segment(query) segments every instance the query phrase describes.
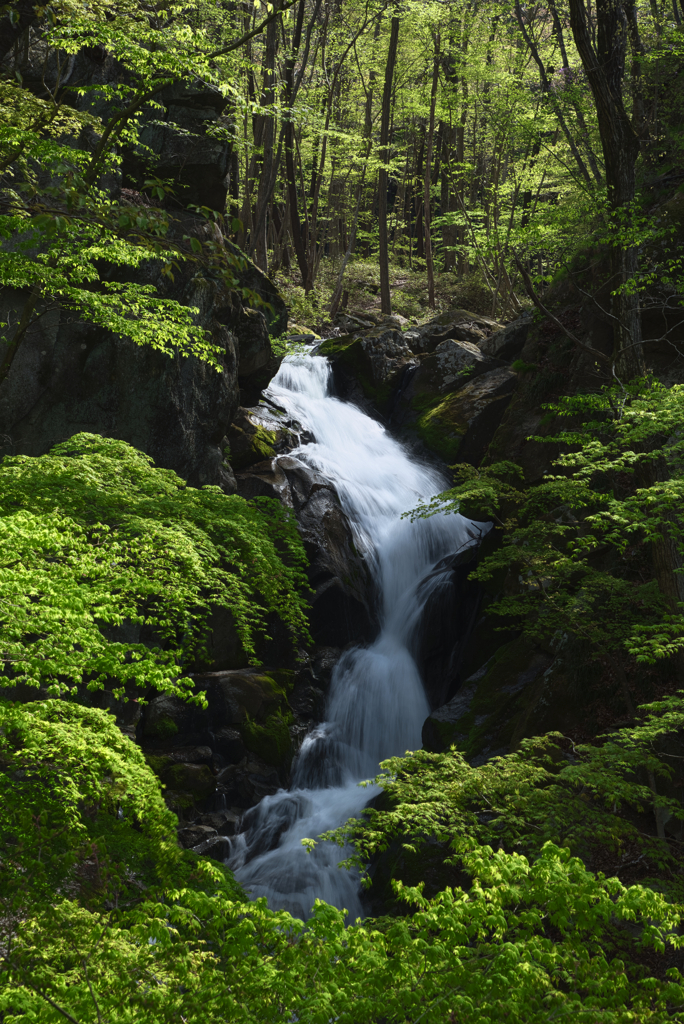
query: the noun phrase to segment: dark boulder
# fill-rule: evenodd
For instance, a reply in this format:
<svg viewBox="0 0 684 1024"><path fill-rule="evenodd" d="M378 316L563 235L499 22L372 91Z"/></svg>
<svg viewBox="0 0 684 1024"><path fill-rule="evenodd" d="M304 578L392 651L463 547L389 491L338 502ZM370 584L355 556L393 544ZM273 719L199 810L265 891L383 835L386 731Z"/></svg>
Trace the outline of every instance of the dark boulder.
<svg viewBox="0 0 684 1024"><path fill-rule="evenodd" d="M309 582L315 592L311 600L310 627L314 643L338 648L354 641L372 640L377 632L372 606L372 583L366 563L356 550L351 527L331 483L298 458L283 456L253 466L237 476L238 493L247 498L261 495L277 498L294 510L309 562Z"/></svg>
<svg viewBox="0 0 684 1024"><path fill-rule="evenodd" d="M507 360L511 360L521 352L527 338L532 321L531 313L527 313L480 342L479 346L484 355Z"/></svg>
<svg viewBox="0 0 684 1024"><path fill-rule="evenodd" d="M468 578L474 567L481 534L473 530L471 538L461 550L442 559L420 583L417 592L418 599L424 601L421 615L415 626L413 646L417 663L431 708L443 705L459 687L461 666L477 618L481 592L480 584Z"/></svg>

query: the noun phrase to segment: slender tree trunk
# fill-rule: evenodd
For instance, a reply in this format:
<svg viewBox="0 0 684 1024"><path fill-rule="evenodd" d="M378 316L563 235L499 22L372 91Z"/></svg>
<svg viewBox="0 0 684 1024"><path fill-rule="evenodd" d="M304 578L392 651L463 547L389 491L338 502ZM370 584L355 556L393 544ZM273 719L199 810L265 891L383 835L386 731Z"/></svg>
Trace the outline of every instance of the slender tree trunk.
<svg viewBox="0 0 684 1024"><path fill-rule="evenodd" d="M433 149L436 101L439 78L440 56L440 35L437 31L433 34L434 48L434 58L426 158L425 162L424 193L425 254L427 271L428 289L428 303L430 310L435 308L434 268L432 248L431 225L431 168Z"/></svg>
<svg viewBox="0 0 684 1024"><path fill-rule="evenodd" d="M603 183L603 179L592 147L588 129L581 106L577 103L573 103L578 125L583 139L588 162L595 180L600 187ZM549 7L553 20L554 30L561 54L562 65L566 74L572 75L569 63L564 37L562 24L553 0L549 0Z"/></svg>
<svg viewBox="0 0 684 1024"><path fill-rule="evenodd" d="M554 99L546 71L546 67L540 55L536 44L531 34L527 29L519 0L516 0L515 9L518 24L526 44L538 68L543 91L550 101L552 108L565 137L582 176L587 184L591 184L591 177L579 150L573 134L568 125L558 103ZM575 0L575 2L582 2L582 0Z"/></svg>
<svg viewBox="0 0 684 1024"><path fill-rule="evenodd" d="M379 172L378 214L379 226L379 255L380 277L381 311L385 314L391 314L391 301L389 277L387 209L388 174L386 166L389 160L389 135L392 91L392 82L396 60L400 18L394 16L391 21L390 40L386 65L381 117L380 155L381 165Z"/></svg>
<svg viewBox="0 0 684 1024"><path fill-rule="evenodd" d="M424 125L421 125L422 132L416 160L415 195L415 225L416 247L416 256L422 259L424 256L424 241L423 220L424 200L423 202L424 180L424 176L423 163L424 159L426 130Z"/></svg>
<svg viewBox="0 0 684 1024"><path fill-rule="evenodd" d="M275 101L275 65L277 48L278 26L274 20L267 28L265 53L263 65L263 92L260 106L270 112L261 115L260 149L262 150L257 168L259 177L257 197L253 218L253 228L250 238L249 254L264 273L268 272L266 227L267 211L270 204L277 173L277 168L274 151L275 145L275 116L271 112ZM276 10L280 5L280 0L276 0ZM281 150L278 146L278 157Z"/></svg>
<svg viewBox="0 0 684 1024"><path fill-rule="evenodd" d="M306 0L300 0L297 12L291 51L285 63L285 104L287 108L284 139L285 151L286 179L291 225L292 242L303 283L308 275L307 248L303 235L302 225L299 217L298 198L295 164L295 145L293 111L295 96L295 66L301 43Z"/></svg>
<svg viewBox="0 0 684 1024"><path fill-rule="evenodd" d="M356 203L352 221L351 229L348 243L338 275L335 289L330 306L330 313L333 317L338 310L343 291L344 275L355 245L363 187L365 175L365 167L361 179L357 187Z"/></svg>
<svg viewBox="0 0 684 1024"><path fill-rule="evenodd" d="M618 374L626 379L645 374L645 363L643 355L638 292L628 290L634 282L638 271L638 253L636 247L621 243L620 236L628 225L635 197L636 181L635 165L639 150L639 141L625 109L622 96L629 17L625 10L631 0L598 0L596 9L597 25L597 44L595 49L591 39L586 11L583 0L570 0L571 25L576 45L595 100L606 171L606 182L616 238L612 250L612 279L614 330L614 358Z"/></svg>

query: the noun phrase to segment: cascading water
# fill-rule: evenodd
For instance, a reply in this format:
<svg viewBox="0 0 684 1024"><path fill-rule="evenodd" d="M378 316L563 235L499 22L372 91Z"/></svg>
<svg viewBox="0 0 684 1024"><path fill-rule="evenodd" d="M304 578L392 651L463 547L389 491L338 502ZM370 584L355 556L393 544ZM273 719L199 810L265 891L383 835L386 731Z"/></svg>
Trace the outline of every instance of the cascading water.
<svg viewBox="0 0 684 1024"><path fill-rule="evenodd" d="M357 547L364 551L375 576L381 601L381 632L373 645L345 652L334 669L326 721L306 737L294 768L292 789L265 798L245 816L246 831L234 840L231 864L240 883L255 896L266 896L271 907L286 909L298 917L307 918L317 897L348 911L352 922L362 913L357 876L337 866L344 855L336 845L321 842L310 855L301 845L302 838L313 838L359 814L375 791L357 784L376 774L380 760L421 746L421 726L430 711L411 650L413 635L431 588L421 583L441 558L477 542L487 527L454 515L438 515L411 523L400 515L446 486L438 472L411 461L405 450L377 423L356 407L329 394L330 367L326 358L304 354L286 357L266 394L311 432L316 440L290 453L332 481L354 530Z"/></svg>

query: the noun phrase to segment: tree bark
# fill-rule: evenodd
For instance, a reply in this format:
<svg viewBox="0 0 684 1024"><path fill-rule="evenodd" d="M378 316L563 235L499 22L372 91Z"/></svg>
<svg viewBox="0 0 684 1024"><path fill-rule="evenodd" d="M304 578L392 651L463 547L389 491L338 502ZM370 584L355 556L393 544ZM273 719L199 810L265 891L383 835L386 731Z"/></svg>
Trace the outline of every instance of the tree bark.
<svg viewBox="0 0 684 1024"><path fill-rule="evenodd" d="M614 235L612 251L612 275L614 342L613 358L618 375L627 379L645 374L638 292L629 290L638 272L638 253L635 245L623 244L620 237L630 218L636 190L636 160L639 153L639 141L624 106L622 94L629 20L626 9L631 0L599 0L596 7L597 29L597 42L594 48L590 34L584 0L569 0L571 25L576 45L594 97L606 171L606 181Z"/></svg>
<svg viewBox="0 0 684 1024"><path fill-rule="evenodd" d="M391 314L391 302L389 278L387 209L388 174L386 166L389 160L389 135L392 89L392 83L396 61L399 27L399 18L395 16L391 21L390 40L386 65L381 117L380 158L378 206L379 234L379 254L381 310L384 314Z"/></svg>
<svg viewBox="0 0 684 1024"><path fill-rule="evenodd" d="M248 255L255 259L256 265L267 274L268 270L266 224L267 212L274 189L277 172L277 163L274 158L275 140L275 118L272 112L275 101L275 67L277 48L277 25L274 20L267 28L266 45L263 66L263 92L260 106L270 112L260 115L260 142L261 154L256 166L259 182ZM280 6L276 0L276 9ZM278 146L278 158L281 152Z"/></svg>
<svg viewBox="0 0 684 1024"><path fill-rule="evenodd" d="M425 252L428 286L428 305L431 310L435 308L434 268L432 248L431 227L431 169L433 150L436 101L439 78L440 56L440 33L436 31L433 35L434 47L434 57L426 156L424 182L424 218Z"/></svg>

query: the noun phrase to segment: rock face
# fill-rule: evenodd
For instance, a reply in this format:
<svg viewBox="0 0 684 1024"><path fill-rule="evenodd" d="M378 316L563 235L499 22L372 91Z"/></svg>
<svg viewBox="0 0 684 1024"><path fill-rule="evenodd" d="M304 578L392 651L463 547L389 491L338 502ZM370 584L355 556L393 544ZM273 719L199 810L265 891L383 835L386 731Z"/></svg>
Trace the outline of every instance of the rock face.
<svg viewBox="0 0 684 1024"><path fill-rule="evenodd" d="M480 342L480 348L484 355L504 359L512 359L520 353L526 341L532 321L532 314L525 314L502 329L492 334L487 338Z"/></svg>
<svg viewBox="0 0 684 1024"><path fill-rule="evenodd" d="M520 351L531 320L526 316L505 328L491 318L474 315L462 309L451 309L423 326L399 330L387 320L371 325L361 315L345 316L344 325L353 329L349 334L329 339L318 350L332 359L335 384L341 397L354 402L370 415L379 416L401 435L416 441L447 463L463 461L479 464L500 422L518 378L504 361Z"/></svg>
<svg viewBox="0 0 684 1024"><path fill-rule="evenodd" d="M207 330L222 352L220 373L195 358L171 358L79 320L59 306L51 306L28 333L0 390L0 453L41 455L57 442L83 431L120 438L151 455L157 465L173 470L192 485L217 484L230 494L236 489L233 473L223 454L224 439L238 407L240 386L272 359L265 313L244 308L237 294L218 283L207 283L193 265L182 265L172 283L161 274L161 266L151 262L138 272L141 283L153 283L161 295L198 308L197 322ZM217 230L199 217L178 214L173 231L203 237ZM7 288L0 293L0 317L14 316L25 300L24 294ZM274 288L263 275L265 300L275 309ZM252 267L250 279L261 272Z"/></svg>
<svg viewBox="0 0 684 1024"><path fill-rule="evenodd" d="M506 408L517 383L517 375L506 366L484 373L429 408L419 419L418 423L423 439L448 462L461 461L478 465L482 459Z"/></svg>
<svg viewBox="0 0 684 1024"><path fill-rule="evenodd" d="M277 497L294 510L309 562L309 582L314 592L310 617L310 627L314 643L330 647L342 647L353 641L371 640L377 631L371 603L371 581L366 564L356 551L350 524L340 505L332 484L298 458L283 456L259 463L237 476L238 493L247 498L259 496Z"/></svg>
<svg viewBox="0 0 684 1024"><path fill-rule="evenodd" d="M192 84L178 83L167 87L159 97L164 109L150 111L140 135L140 146L124 152L123 178L135 188L141 188L146 177L150 156L142 147L147 147L154 155L155 175L173 182L176 199L184 206L194 205L205 206L223 213L227 196L232 148L226 137L208 134L207 128L221 127L221 116L228 102L221 91L207 84L196 81Z"/></svg>
<svg viewBox="0 0 684 1024"><path fill-rule="evenodd" d="M180 840L182 845L221 859L229 854L227 845L219 843L217 837L227 837L238 831L240 819L245 810L289 784L291 763L309 728L322 717L332 668L340 650L321 647L312 660L304 656L299 670L250 669L199 673L194 676L196 692L202 692L208 705L204 709L167 694L160 694L145 705L137 727L137 737L148 762L164 784L167 804L178 814L181 822Z"/></svg>
<svg viewBox="0 0 684 1024"><path fill-rule="evenodd" d="M460 684L463 658L477 618L481 595L481 587L468 578L474 566L478 545L482 535L473 529L471 538L461 550L441 560L421 583L418 589L418 596L427 598L415 630L415 641L416 660L431 707L438 708L457 690Z"/></svg>

